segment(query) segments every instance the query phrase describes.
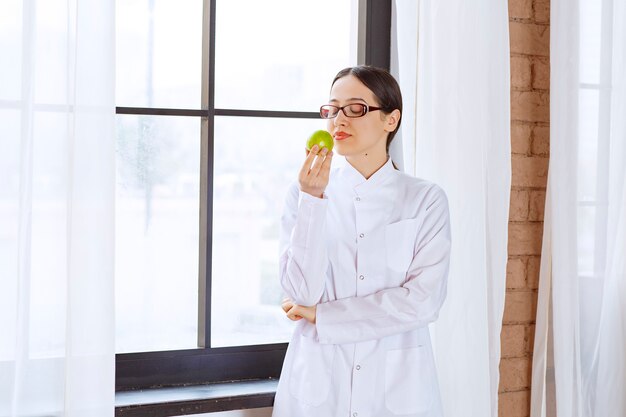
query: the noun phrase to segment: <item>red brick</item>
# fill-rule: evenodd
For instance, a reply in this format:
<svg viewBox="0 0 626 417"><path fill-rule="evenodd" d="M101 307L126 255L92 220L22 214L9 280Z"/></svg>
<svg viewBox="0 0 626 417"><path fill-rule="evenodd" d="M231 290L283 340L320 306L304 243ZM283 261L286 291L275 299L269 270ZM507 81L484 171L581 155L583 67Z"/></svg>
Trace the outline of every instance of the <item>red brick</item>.
<svg viewBox="0 0 626 417"><path fill-rule="evenodd" d="M510 199L510 206L509 219L512 221L524 221L528 220L529 212L530 191L526 190L511 190Z"/></svg>
<svg viewBox="0 0 626 417"><path fill-rule="evenodd" d="M550 151L550 130L549 126L534 126L532 130L531 139L531 152L533 155L544 156L548 156Z"/></svg>
<svg viewBox="0 0 626 417"><path fill-rule="evenodd" d="M533 0L509 0L508 2L509 18L512 19L533 19Z"/></svg>
<svg viewBox="0 0 626 417"><path fill-rule="evenodd" d="M527 341L526 340L527 334L526 325L503 325L501 335L501 355L503 358L516 357L522 357L526 356Z"/></svg>
<svg viewBox="0 0 626 417"><path fill-rule="evenodd" d="M508 250L508 255L540 255L541 253L543 227L543 223L509 223Z"/></svg>
<svg viewBox="0 0 626 417"><path fill-rule="evenodd" d="M538 289L540 276L540 268L541 256L532 256L528 258L527 267L527 285L529 289Z"/></svg>
<svg viewBox="0 0 626 417"><path fill-rule="evenodd" d="M536 293L532 291L512 291L508 290L506 294L505 301L504 317L503 322L509 324L530 323L535 321L536 311Z"/></svg>
<svg viewBox="0 0 626 417"><path fill-rule="evenodd" d="M518 54L544 56L549 56L550 36L549 26L530 23L510 22L510 52Z"/></svg>
<svg viewBox="0 0 626 417"><path fill-rule="evenodd" d="M530 155L530 146L532 138L532 125L522 122L512 122L511 127L511 149L513 154L517 154Z"/></svg>
<svg viewBox="0 0 626 417"><path fill-rule="evenodd" d="M511 116L512 120L532 122L549 122L550 110L549 106L550 104L548 92L528 91L511 91Z"/></svg>
<svg viewBox="0 0 626 417"><path fill-rule="evenodd" d="M549 59L545 58L540 58L538 57L533 60L532 67L532 88L539 89L550 90L550 68Z"/></svg>
<svg viewBox="0 0 626 417"><path fill-rule="evenodd" d="M534 9L534 18L535 22L540 23L550 23L550 0L535 0Z"/></svg>
<svg viewBox="0 0 626 417"><path fill-rule="evenodd" d="M526 288L526 270L527 268L525 259L521 258L509 258L507 264L507 272L506 287L510 289L521 289Z"/></svg>
<svg viewBox="0 0 626 417"><path fill-rule="evenodd" d="M532 70L531 61L529 57L521 56L515 56L511 58L511 66L510 70L511 74L511 86L515 88L526 89L530 89L532 82Z"/></svg>
<svg viewBox="0 0 626 417"><path fill-rule="evenodd" d="M545 188L547 183L548 167L548 158L537 156L528 157L519 155L512 155L512 186L517 187L522 187Z"/></svg>
<svg viewBox="0 0 626 417"><path fill-rule="evenodd" d="M532 356L534 349L535 332L536 326L534 325L528 325L525 330L526 330L525 343L526 341L526 353L530 356Z"/></svg>
<svg viewBox="0 0 626 417"><path fill-rule="evenodd" d="M530 192L529 217L529 221L543 221L544 219L545 202L546 192L541 190L534 190Z"/></svg>
<svg viewBox="0 0 626 417"><path fill-rule="evenodd" d="M500 392L515 391L529 388L531 379L531 358L506 358L501 360L500 365Z"/></svg>
<svg viewBox="0 0 626 417"><path fill-rule="evenodd" d="M521 390L523 391L505 392L499 393L498 413L498 417L529 417L530 413L530 390Z"/></svg>
<svg viewBox="0 0 626 417"><path fill-rule="evenodd" d="M513 175L510 205L510 216L508 249L510 257L507 264L507 289L501 338L502 358L500 365L499 417L529 417L532 356L534 340L538 284L543 226L543 218L550 149L549 133L550 111L550 57L549 0L508 0L510 24L511 70L511 146Z"/></svg>

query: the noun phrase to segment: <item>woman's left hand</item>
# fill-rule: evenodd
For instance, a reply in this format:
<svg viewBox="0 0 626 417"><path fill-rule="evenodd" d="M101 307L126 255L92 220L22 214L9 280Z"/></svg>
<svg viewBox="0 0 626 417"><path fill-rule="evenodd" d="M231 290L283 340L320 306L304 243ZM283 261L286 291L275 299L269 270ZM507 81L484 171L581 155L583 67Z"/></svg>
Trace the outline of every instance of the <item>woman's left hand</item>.
<svg viewBox="0 0 626 417"><path fill-rule="evenodd" d="M309 322L315 325L316 319L316 305L312 306L301 306L293 303L293 301L286 297L282 302L281 306L283 310L286 314L289 319L293 321L297 321L303 318Z"/></svg>

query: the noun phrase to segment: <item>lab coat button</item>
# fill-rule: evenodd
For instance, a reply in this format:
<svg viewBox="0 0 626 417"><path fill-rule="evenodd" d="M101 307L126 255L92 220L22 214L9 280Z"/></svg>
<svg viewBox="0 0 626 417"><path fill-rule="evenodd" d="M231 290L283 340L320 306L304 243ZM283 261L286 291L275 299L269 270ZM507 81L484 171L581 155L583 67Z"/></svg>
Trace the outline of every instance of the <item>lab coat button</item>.
<svg viewBox="0 0 626 417"><path fill-rule="evenodd" d="M360 280L364 280L365 277L362 275L360 275L359 278Z"/></svg>
<svg viewBox="0 0 626 417"><path fill-rule="evenodd" d="M364 236L364 234L362 233L358 236L361 238L365 237Z"/></svg>
<svg viewBox="0 0 626 417"><path fill-rule="evenodd" d="M360 365L357 365L356 368L358 370L362 369L361 368Z"/></svg>
<svg viewBox="0 0 626 417"><path fill-rule="evenodd" d="M357 417L358 415L357 411L356 413L355 411L352 415L353 417Z"/></svg>
<svg viewBox="0 0 626 417"><path fill-rule="evenodd" d="M354 199L358 202L361 201L360 197L356 197L356 199Z"/></svg>

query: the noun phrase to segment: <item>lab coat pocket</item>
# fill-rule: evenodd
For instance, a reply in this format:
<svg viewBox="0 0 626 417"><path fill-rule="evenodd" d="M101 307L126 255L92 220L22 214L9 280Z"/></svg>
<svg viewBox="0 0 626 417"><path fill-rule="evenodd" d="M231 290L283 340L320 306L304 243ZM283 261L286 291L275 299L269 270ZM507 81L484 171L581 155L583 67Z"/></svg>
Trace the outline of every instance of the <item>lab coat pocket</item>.
<svg viewBox="0 0 626 417"><path fill-rule="evenodd" d="M385 237L387 264L390 269L400 272L407 272L414 255L414 250L417 232L418 223L418 219L408 219L387 225L385 228Z"/></svg>
<svg viewBox="0 0 626 417"><path fill-rule="evenodd" d="M435 394L434 387L436 383L432 361L425 347L417 347L413 348L389 350L386 355L385 372L385 403L388 410L395 414L416 414L428 411L432 406Z"/></svg>
<svg viewBox="0 0 626 417"><path fill-rule="evenodd" d="M320 344L313 338L302 335L300 335L291 368L289 386L291 395L303 403L312 406L317 406L323 403L327 399L330 389L332 368L335 351L335 346L331 344Z"/></svg>

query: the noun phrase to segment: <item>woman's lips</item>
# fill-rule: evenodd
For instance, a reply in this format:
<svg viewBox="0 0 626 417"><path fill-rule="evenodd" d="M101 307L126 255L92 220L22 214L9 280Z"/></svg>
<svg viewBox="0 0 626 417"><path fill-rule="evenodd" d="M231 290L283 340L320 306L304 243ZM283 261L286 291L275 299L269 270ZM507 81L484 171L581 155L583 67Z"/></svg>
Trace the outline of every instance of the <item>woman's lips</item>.
<svg viewBox="0 0 626 417"><path fill-rule="evenodd" d="M350 136L352 136L351 135L344 132L338 132L334 134L334 140L335 140L339 141L344 140Z"/></svg>

